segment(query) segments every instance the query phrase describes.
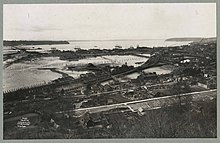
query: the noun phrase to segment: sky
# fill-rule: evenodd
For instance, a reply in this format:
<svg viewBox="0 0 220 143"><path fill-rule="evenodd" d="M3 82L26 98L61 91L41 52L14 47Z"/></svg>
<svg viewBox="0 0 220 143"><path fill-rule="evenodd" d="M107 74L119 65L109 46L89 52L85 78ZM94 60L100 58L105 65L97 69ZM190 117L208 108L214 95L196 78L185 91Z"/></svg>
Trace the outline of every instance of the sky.
<svg viewBox="0 0 220 143"><path fill-rule="evenodd" d="M3 4L3 36L4 40L101 40L124 39L164 39L174 37L216 37L216 3L151 3L127 4L122 4Z"/></svg>

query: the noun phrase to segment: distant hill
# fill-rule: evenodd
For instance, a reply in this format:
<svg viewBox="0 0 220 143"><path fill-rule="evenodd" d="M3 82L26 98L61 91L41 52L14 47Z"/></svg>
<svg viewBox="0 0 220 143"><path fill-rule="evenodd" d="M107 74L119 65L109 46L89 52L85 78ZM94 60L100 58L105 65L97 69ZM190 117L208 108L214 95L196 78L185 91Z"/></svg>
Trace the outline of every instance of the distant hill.
<svg viewBox="0 0 220 143"><path fill-rule="evenodd" d="M216 42L217 40L217 38L215 37L211 37L213 38L204 38L201 40L197 42L202 43ZM194 43L196 43L195 41Z"/></svg>
<svg viewBox="0 0 220 143"><path fill-rule="evenodd" d="M46 45L61 44L69 44L69 42L67 41L26 41L22 40L18 41L8 41L4 40L3 43L4 46L11 46L26 45Z"/></svg>
<svg viewBox="0 0 220 143"><path fill-rule="evenodd" d="M167 41L173 41L180 42L185 41L200 42L204 43L209 42L216 41L217 40L216 37L207 38L197 37L183 37L181 38L171 38L164 40Z"/></svg>

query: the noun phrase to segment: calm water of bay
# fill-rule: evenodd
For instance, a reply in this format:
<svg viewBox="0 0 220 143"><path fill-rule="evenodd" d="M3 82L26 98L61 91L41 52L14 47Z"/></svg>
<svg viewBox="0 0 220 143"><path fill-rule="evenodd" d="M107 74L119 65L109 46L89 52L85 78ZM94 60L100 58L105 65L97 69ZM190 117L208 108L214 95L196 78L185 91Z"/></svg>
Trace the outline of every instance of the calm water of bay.
<svg viewBox="0 0 220 143"><path fill-rule="evenodd" d="M190 43L190 41L178 42L166 41L163 39L151 39L149 40L126 40L118 41L120 40L104 41L92 41L74 42L69 42L70 44L49 45L37 45L31 46L27 45L22 47L39 47L43 49L44 50L49 50L52 48L54 48L62 50L75 50L75 48L88 49L112 49L116 47L114 46L120 46L123 48L137 47L137 45L141 46L152 47L159 47L174 46L185 45Z"/></svg>
<svg viewBox="0 0 220 143"><path fill-rule="evenodd" d="M138 66L135 62L144 62L148 60L146 58L131 56L130 55L126 56L120 56L114 55L116 56L107 56L85 59L83 59L78 61L74 61L70 62L61 60L57 57L41 58L33 61L14 64L7 68L3 72L3 87L4 91L19 88L42 83L49 82L53 80L61 77L61 75L57 73L52 72L49 70L39 70L36 68L48 67L53 68L51 67L57 68L61 71L66 73L75 78L79 77L79 75L86 72L72 71L68 71L64 68L66 64L76 65L82 65L90 63L97 64L106 63L110 63L120 65L124 64L126 61L128 65ZM70 42L70 44L52 45L44 45L22 46L23 47L28 47L42 48L41 52L49 50L54 47L61 50L75 50L75 48L88 49L112 49L116 46L122 46L122 48L136 47L137 45L141 46L152 47L176 46L189 44L189 42L167 42L164 40L132 40L128 41L98 41L76 42ZM169 72L162 68L156 68L156 72L160 74ZM9 47L3 47L3 53L7 53L7 50L12 53L12 49ZM6 61L3 62L6 63Z"/></svg>

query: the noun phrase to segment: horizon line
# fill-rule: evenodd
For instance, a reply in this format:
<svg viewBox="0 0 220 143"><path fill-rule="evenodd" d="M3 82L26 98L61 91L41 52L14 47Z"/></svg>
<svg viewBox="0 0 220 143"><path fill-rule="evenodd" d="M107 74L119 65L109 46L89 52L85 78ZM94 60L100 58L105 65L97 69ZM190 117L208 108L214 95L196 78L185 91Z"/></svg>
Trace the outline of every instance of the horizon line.
<svg viewBox="0 0 220 143"><path fill-rule="evenodd" d="M178 37L162 38L150 38L142 39L144 38L136 39L137 38L132 39L128 38L130 39L79 39L75 40L71 39L53 40L52 39L50 40L42 39L38 40L34 39L36 40L32 40L16 39L17 40L13 39L3 39L3 41L121 41L136 40L164 40L172 38L217 38L216 36L208 37L201 37L203 36L199 37L189 37L183 36L185 37Z"/></svg>

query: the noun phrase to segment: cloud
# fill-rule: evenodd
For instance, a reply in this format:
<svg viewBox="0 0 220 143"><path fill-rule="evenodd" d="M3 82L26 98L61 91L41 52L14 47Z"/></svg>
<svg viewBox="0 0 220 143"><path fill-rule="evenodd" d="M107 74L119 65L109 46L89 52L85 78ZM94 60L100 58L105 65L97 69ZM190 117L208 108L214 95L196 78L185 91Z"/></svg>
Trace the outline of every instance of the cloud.
<svg viewBox="0 0 220 143"><path fill-rule="evenodd" d="M50 26L47 27L33 26L30 27L14 28L16 31L23 31L36 32L40 32L55 31L59 31L64 30L62 28L48 27Z"/></svg>
<svg viewBox="0 0 220 143"><path fill-rule="evenodd" d="M93 4L76 4L72 5L68 4L64 5L55 4L45 5L27 5L29 4L21 5L4 5L3 28L3 34L5 39L32 39L30 38L40 39L44 38L49 39L100 39L106 38L113 39L122 39L128 37L133 37L136 39L158 38L177 37L212 37L216 36L216 5L213 3L207 3L201 4L197 3L193 4L191 3L151 4L144 4Z"/></svg>

